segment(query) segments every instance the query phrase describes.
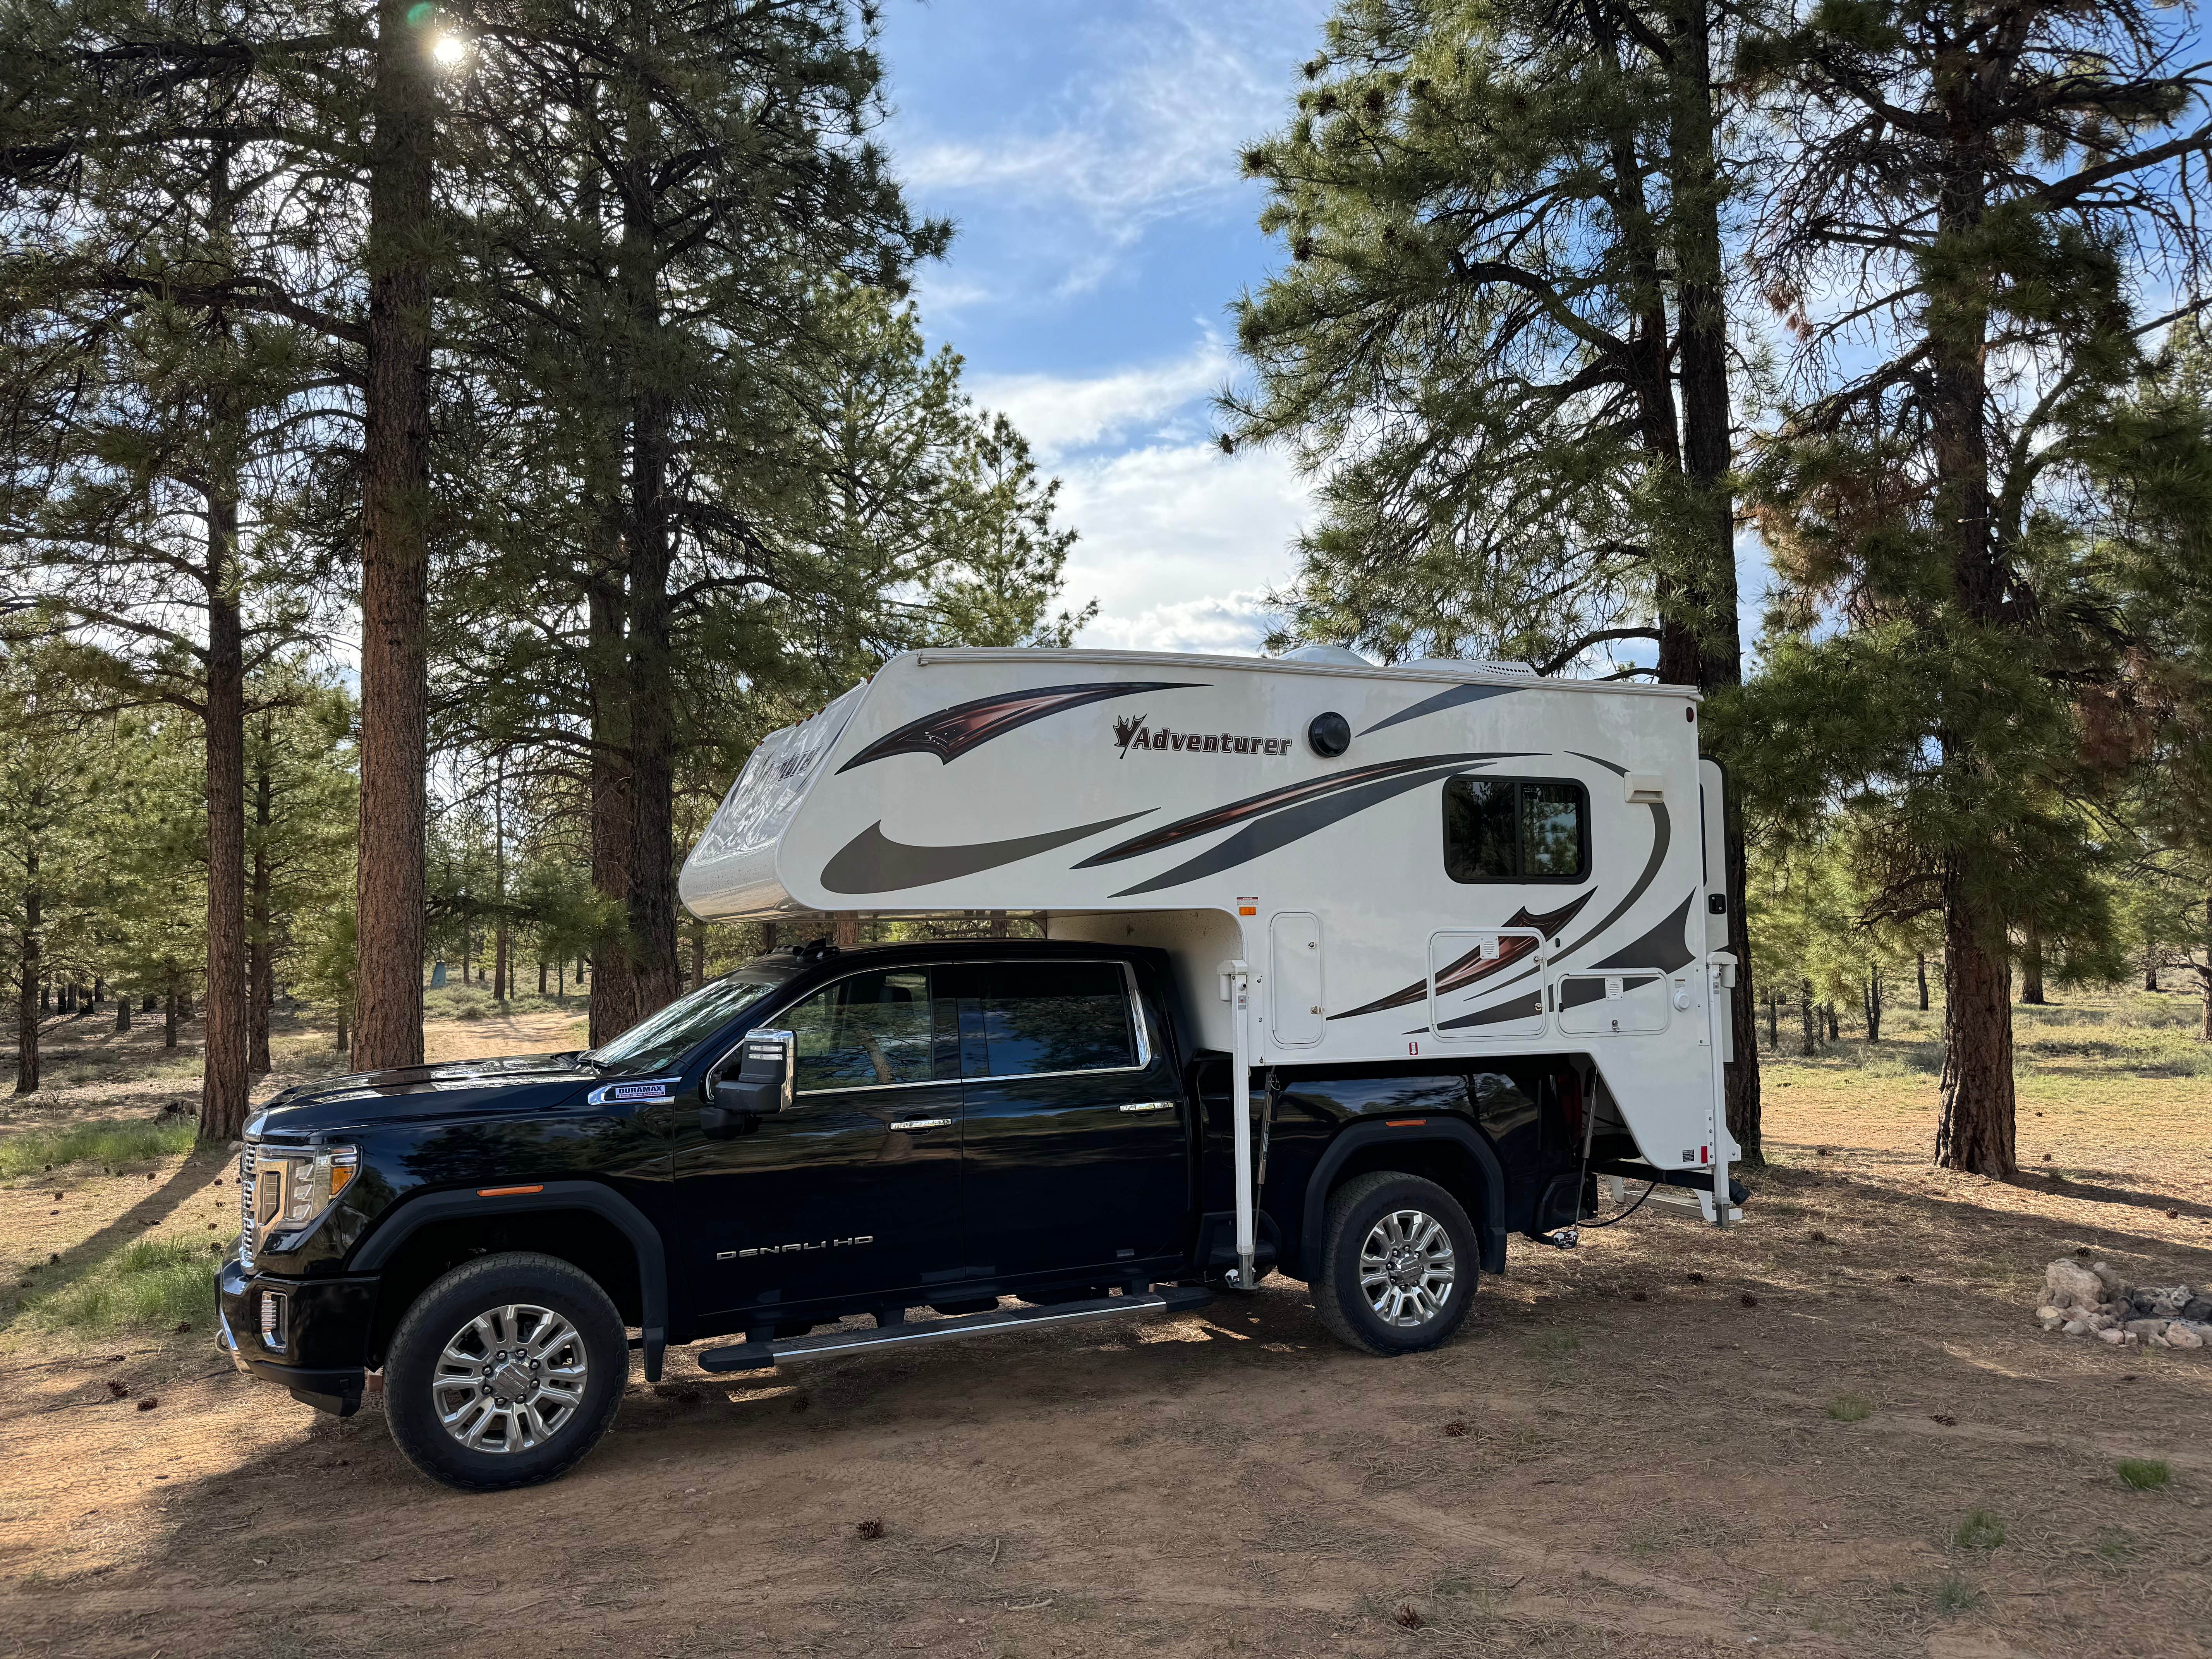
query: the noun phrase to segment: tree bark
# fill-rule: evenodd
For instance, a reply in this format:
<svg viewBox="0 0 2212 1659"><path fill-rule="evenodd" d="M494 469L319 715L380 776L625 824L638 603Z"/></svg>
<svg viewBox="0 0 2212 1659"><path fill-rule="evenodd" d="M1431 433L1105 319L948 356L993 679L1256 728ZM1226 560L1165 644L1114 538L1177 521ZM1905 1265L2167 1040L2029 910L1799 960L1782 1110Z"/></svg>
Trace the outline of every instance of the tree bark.
<svg viewBox="0 0 2212 1659"><path fill-rule="evenodd" d="M628 731L631 701L625 688L627 668L619 594L610 577L595 584L589 597L587 660L591 666L592 749L589 778L592 878L595 890L628 913L633 840ZM593 945L597 969L588 978L588 1040L592 1048L606 1043L640 1018L628 938L601 938Z"/></svg>
<svg viewBox="0 0 2212 1659"><path fill-rule="evenodd" d="M1945 874L1945 1060L1942 1075L1935 1162L1941 1166L2002 1179L2016 1175L2012 1032L2009 1016L2009 975L2001 922L1978 917L1954 865Z"/></svg>
<svg viewBox="0 0 2212 1659"><path fill-rule="evenodd" d="M251 919L246 980L248 1003L248 1074L265 1077L272 1069L270 1051L270 1023L273 997L273 944L271 931L269 833L273 817L269 746L272 739L272 720L264 711L262 718L261 743L253 769L253 819L256 833L252 841L249 889Z"/></svg>
<svg viewBox="0 0 2212 1659"><path fill-rule="evenodd" d="M238 503L234 489L208 494L208 633L204 714L208 865L206 980L203 1086L198 1132L202 1143L226 1144L242 1134L248 1095L248 1048L246 971L246 838L243 636L238 592Z"/></svg>
<svg viewBox="0 0 2212 1659"><path fill-rule="evenodd" d="M1870 1042L1879 1042L1884 1006L1881 970L1879 963L1869 963L1863 999L1867 1040Z"/></svg>
<svg viewBox="0 0 2212 1659"><path fill-rule="evenodd" d="M25 848L26 882L23 902L24 917L21 937L18 970L16 1076L14 1092L19 1096L37 1091L40 1084L40 981L43 945L40 851L34 841Z"/></svg>
<svg viewBox="0 0 2212 1659"><path fill-rule="evenodd" d="M1820 1025L1817 1008L1814 1000L1812 987L1808 979L1802 979L1800 987L1800 1008L1802 1038L1802 1054L1808 1057L1815 1054L1820 1047Z"/></svg>
<svg viewBox="0 0 2212 1659"><path fill-rule="evenodd" d="M2039 930L2028 929L2026 935L2021 960L2022 969L2021 1003L2033 1006L2045 1006L2044 969L2045 965L2043 940Z"/></svg>
<svg viewBox="0 0 2212 1659"><path fill-rule="evenodd" d="M495 844L495 899L493 989L495 1000L502 1003L509 1000L511 988L510 938L507 904L507 866L504 830L504 760L502 757L494 794Z"/></svg>
<svg viewBox="0 0 2212 1659"><path fill-rule="evenodd" d="M357 866L357 1000L354 1056L365 1070L421 1063L428 724L427 646L432 164L437 112L423 34L408 21L408 0L379 0L368 197L368 337L363 455L360 785Z"/></svg>
<svg viewBox="0 0 2212 1659"><path fill-rule="evenodd" d="M706 982L706 942L703 922L694 920L690 925L690 932L691 952L690 986L695 989L703 987Z"/></svg>
<svg viewBox="0 0 2212 1659"><path fill-rule="evenodd" d="M118 1034L127 1033L132 1029L132 1013L130 998L126 995L118 995L117 999L117 1012L114 1030Z"/></svg>
<svg viewBox="0 0 2212 1659"><path fill-rule="evenodd" d="M544 957L539 957L537 963L538 994L542 997L547 994L547 975L548 965Z"/></svg>
<svg viewBox="0 0 2212 1659"><path fill-rule="evenodd" d="M165 1003L165 1048L175 1048L179 1042L179 1026L180 1016L180 998L175 968L172 965L167 969Z"/></svg>
<svg viewBox="0 0 2212 1659"><path fill-rule="evenodd" d="M860 943L860 917L857 912L840 911L832 914L832 943L842 950L854 948Z"/></svg>
<svg viewBox="0 0 2212 1659"><path fill-rule="evenodd" d="M1926 959L1924 953L1917 955L1917 992L1918 1007L1921 1012L1928 1012L1930 1006L1930 995Z"/></svg>

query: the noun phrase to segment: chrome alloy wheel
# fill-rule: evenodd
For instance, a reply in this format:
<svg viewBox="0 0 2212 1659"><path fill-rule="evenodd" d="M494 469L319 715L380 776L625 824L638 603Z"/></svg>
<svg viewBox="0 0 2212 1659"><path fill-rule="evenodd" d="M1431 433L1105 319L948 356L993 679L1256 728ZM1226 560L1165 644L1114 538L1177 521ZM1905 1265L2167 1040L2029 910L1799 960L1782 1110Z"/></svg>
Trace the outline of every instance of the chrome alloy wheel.
<svg viewBox="0 0 2212 1659"><path fill-rule="evenodd" d="M544 1444L574 1417L583 1402L589 1362L581 1336L568 1319L541 1305L507 1304L481 1312L449 1339L441 1353L430 1389L434 1408L448 1434L469 1450L513 1454Z"/></svg>
<svg viewBox="0 0 2212 1659"><path fill-rule="evenodd" d="M1437 1219L1418 1209L1401 1209L1385 1212L1374 1224L1362 1247L1359 1263L1360 1289L1376 1315L1388 1325L1402 1328L1418 1328L1439 1316L1452 1296L1457 1276L1455 1251L1448 1231Z"/></svg>

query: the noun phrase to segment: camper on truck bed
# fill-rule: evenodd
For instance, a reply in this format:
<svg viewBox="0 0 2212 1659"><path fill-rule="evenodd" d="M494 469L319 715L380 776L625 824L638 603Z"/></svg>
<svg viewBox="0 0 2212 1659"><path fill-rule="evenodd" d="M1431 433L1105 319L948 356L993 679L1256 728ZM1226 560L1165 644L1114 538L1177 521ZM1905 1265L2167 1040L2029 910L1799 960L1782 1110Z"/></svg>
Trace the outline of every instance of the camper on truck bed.
<svg viewBox="0 0 2212 1659"><path fill-rule="evenodd" d="M1387 1357L1446 1341L1513 1232L1571 1246L1603 1176L1640 1179L1723 1226L1737 1212L1722 1082L1729 1032L1720 773L1699 757L1694 691L1539 678L1491 665L1434 661L1383 667L1327 647L1276 660L1085 651L953 650L912 653L757 750L681 873L685 907L707 920L1039 913L1048 938L773 952L689 994L597 1050L369 1073L285 1091L250 1124L240 1158L243 1233L220 1276L223 1341L239 1366L344 1415L380 1367L394 1438L426 1474L466 1489L524 1486L565 1471L606 1429L626 1384L633 1330L650 1380L673 1341L710 1371L746 1371L881 1346L1194 1308L1277 1270L1309 1282L1321 1323L1352 1347Z"/></svg>

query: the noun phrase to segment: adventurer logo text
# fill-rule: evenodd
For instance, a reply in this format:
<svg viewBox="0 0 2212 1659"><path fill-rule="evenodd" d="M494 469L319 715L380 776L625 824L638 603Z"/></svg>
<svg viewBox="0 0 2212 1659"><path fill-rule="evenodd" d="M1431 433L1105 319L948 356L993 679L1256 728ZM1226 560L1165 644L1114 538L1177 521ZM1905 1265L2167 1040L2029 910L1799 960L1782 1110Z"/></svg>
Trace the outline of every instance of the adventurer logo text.
<svg viewBox="0 0 2212 1659"><path fill-rule="evenodd" d="M1120 759L1133 750L1154 753L1222 754L1273 757L1291 752L1291 738L1236 734L1229 732L1188 732L1147 727L1147 715L1118 716L1114 721L1114 735Z"/></svg>

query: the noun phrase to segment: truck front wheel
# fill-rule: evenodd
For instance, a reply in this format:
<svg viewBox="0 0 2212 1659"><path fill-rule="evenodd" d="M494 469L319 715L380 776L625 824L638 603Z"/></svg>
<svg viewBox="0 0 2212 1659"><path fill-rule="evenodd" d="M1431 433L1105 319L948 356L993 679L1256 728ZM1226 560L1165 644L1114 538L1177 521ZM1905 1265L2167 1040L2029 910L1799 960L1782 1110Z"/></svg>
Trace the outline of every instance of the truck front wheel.
<svg viewBox="0 0 2212 1659"><path fill-rule="evenodd" d="M387 1414L393 1437L410 1462L430 1477L464 1491L491 1491L536 1484L558 1477L584 1456L608 1429L628 1382L629 1353L626 1329L614 1304L594 1280L568 1261L541 1254L509 1251L473 1260L439 1278L411 1304L393 1336L386 1367Z"/></svg>
<svg viewBox="0 0 2212 1659"><path fill-rule="evenodd" d="M1444 1188L1427 1180L1395 1171L1377 1171L1355 1177L1331 1194L1326 1213L1322 1270L1312 1285L1314 1304L1323 1327L1345 1345L1373 1355L1389 1356L1434 1348L1450 1338L1462 1322L1476 1286L1477 1238L1464 1209Z"/></svg>

